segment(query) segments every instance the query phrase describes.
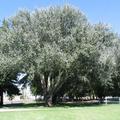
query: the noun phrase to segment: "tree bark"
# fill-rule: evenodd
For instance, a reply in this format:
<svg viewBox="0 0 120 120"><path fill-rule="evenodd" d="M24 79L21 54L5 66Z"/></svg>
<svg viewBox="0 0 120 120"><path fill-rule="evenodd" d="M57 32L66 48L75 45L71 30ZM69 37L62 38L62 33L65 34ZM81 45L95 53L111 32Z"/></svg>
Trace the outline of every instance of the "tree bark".
<svg viewBox="0 0 120 120"><path fill-rule="evenodd" d="M49 107L51 107L53 105L53 101L51 100L53 100L53 96L48 94L45 96L45 105Z"/></svg>

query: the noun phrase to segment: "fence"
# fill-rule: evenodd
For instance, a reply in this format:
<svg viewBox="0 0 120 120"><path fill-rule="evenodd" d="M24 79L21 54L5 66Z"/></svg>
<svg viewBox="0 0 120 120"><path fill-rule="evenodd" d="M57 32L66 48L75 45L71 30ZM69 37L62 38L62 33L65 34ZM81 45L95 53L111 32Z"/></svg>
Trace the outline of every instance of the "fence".
<svg viewBox="0 0 120 120"><path fill-rule="evenodd" d="M105 97L105 102L104 100L105 104L113 103L114 104L120 104L120 97Z"/></svg>

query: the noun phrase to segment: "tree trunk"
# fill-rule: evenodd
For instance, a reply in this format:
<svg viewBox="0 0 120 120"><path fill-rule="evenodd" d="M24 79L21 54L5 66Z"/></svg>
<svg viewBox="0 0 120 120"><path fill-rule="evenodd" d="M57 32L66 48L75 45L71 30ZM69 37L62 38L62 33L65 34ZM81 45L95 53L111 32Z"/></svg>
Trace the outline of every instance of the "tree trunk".
<svg viewBox="0 0 120 120"><path fill-rule="evenodd" d="M51 107L53 105L53 101L51 100L53 100L53 96L51 95L46 95L45 98L45 105L49 107Z"/></svg>
<svg viewBox="0 0 120 120"><path fill-rule="evenodd" d="M0 90L0 104L2 107L3 103L3 91Z"/></svg>
<svg viewBox="0 0 120 120"><path fill-rule="evenodd" d="M101 103L103 103L104 99L104 97L99 97L100 104Z"/></svg>
<svg viewBox="0 0 120 120"><path fill-rule="evenodd" d="M52 99L52 103L55 104L59 103L58 102L57 97L57 95L54 95Z"/></svg>

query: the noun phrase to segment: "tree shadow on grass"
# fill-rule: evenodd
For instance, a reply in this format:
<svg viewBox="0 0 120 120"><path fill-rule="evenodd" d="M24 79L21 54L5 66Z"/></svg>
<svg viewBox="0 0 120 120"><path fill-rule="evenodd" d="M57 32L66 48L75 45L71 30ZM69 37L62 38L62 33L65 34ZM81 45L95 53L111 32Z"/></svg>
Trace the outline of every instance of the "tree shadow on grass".
<svg viewBox="0 0 120 120"><path fill-rule="evenodd" d="M89 103L75 102L68 102L64 103L60 103L55 105L57 107L97 107L98 105L98 107L103 105L104 104L96 103Z"/></svg>
<svg viewBox="0 0 120 120"><path fill-rule="evenodd" d="M61 102L63 103L59 103L52 106L52 108L57 107L69 108L69 107L73 108L71 107L94 107L100 106L104 105L97 102L98 103L89 102L91 103L83 102L85 103L79 102ZM43 102L39 102L41 103L17 103L7 104L0 107L1 108L34 108L45 107L45 103Z"/></svg>
<svg viewBox="0 0 120 120"><path fill-rule="evenodd" d="M7 104L2 106L1 108L36 108L41 106L45 106L45 104L43 103L13 103L11 104Z"/></svg>

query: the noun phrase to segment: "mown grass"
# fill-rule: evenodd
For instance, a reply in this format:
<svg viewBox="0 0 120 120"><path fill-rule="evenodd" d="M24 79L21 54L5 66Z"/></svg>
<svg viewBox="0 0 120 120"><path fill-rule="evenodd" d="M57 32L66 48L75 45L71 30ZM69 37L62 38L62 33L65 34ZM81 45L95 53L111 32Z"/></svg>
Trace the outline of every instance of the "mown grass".
<svg viewBox="0 0 120 120"><path fill-rule="evenodd" d="M118 104L115 104L111 105L102 105L80 106L79 107L75 106L73 107L69 106L63 107L65 106L59 107L61 106L57 107L48 108L46 107L33 107L34 109L36 108L36 110L24 111L24 110L22 111L0 112L0 120L120 120L120 105ZM26 108L29 109L31 108ZM9 109L11 109L10 107Z"/></svg>

